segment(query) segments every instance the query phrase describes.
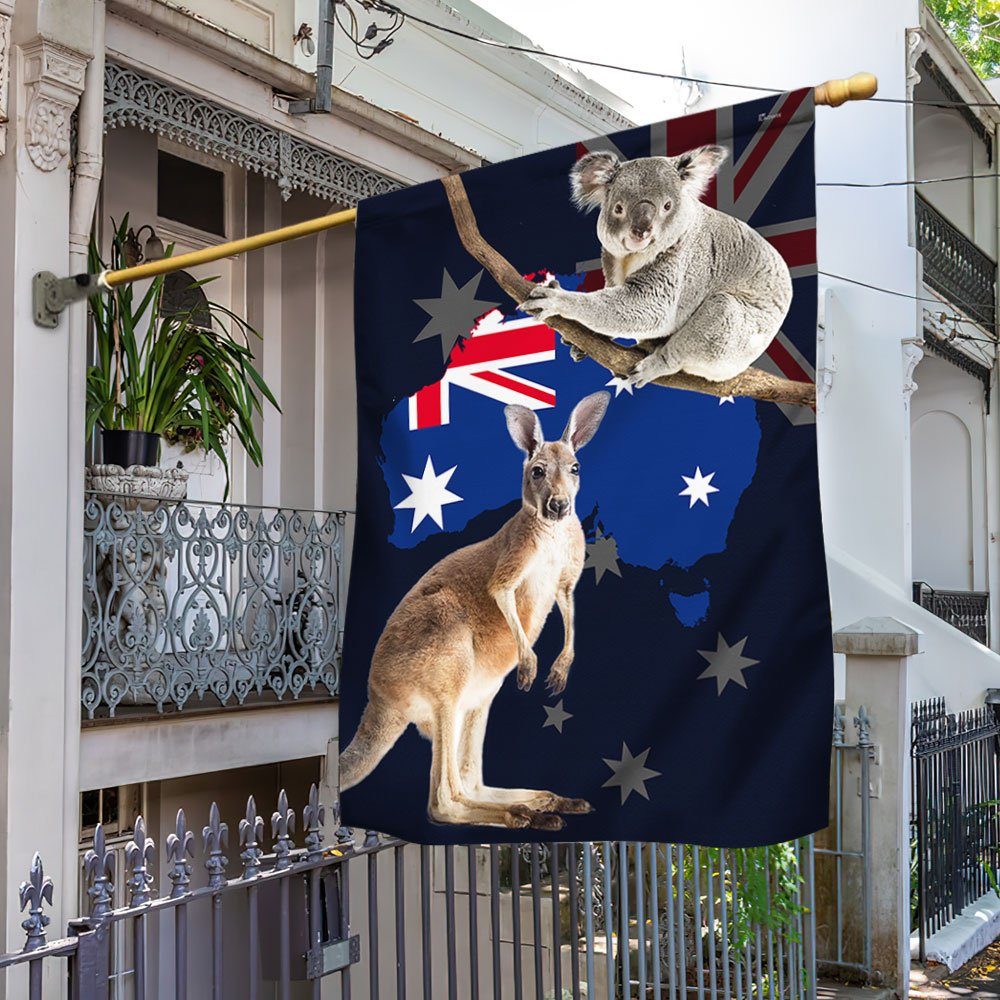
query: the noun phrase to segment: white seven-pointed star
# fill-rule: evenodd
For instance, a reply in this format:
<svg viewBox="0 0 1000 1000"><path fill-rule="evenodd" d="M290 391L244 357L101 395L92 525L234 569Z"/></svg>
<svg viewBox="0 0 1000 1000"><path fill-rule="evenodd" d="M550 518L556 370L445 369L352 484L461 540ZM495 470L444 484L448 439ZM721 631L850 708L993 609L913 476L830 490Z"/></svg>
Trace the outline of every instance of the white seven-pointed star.
<svg viewBox="0 0 1000 1000"><path fill-rule="evenodd" d="M702 502L705 506L709 506L708 495L720 491L710 483L716 473L710 473L706 476L702 476L700 467L696 467L694 477L681 476L687 485L678 495L689 497L689 509L693 508L696 502Z"/></svg>
<svg viewBox="0 0 1000 1000"><path fill-rule="evenodd" d="M446 488L457 466L451 468L440 474L436 473L430 456L428 456L422 477L402 475L411 491L410 495L396 505L394 509L413 509L412 534L426 517L430 517L439 528L443 528L442 507L464 499Z"/></svg>
<svg viewBox="0 0 1000 1000"><path fill-rule="evenodd" d="M734 404L735 402L734 396L729 395L727 396L720 397L719 402L720 406L726 403L730 403Z"/></svg>
<svg viewBox="0 0 1000 1000"><path fill-rule="evenodd" d="M631 395L633 394L634 385L630 380L613 377L606 383L606 387L614 387L616 398L624 391Z"/></svg>
<svg viewBox="0 0 1000 1000"><path fill-rule="evenodd" d="M717 684L717 694L721 695L730 681L742 687L747 688L746 680L742 674L745 669L760 662L742 654L748 637L744 637L733 645L728 645L722 634L718 633L716 651L698 650L699 655L710 664L697 678L699 679L715 679Z"/></svg>
<svg viewBox="0 0 1000 1000"><path fill-rule="evenodd" d="M620 787L622 805L633 791L649 801L649 795L645 786L645 782L662 774L645 766L651 747L634 756L623 741L622 748L622 756L620 760L604 759L604 763L613 771L612 776L601 787Z"/></svg>

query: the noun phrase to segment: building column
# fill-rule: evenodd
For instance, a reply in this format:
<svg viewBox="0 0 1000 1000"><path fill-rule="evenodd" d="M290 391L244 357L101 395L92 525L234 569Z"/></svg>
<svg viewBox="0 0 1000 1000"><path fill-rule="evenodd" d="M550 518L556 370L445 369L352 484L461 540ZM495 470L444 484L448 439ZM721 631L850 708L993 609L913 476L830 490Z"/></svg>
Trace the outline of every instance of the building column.
<svg viewBox="0 0 1000 1000"><path fill-rule="evenodd" d="M82 482L71 481L72 457L84 444L71 433L78 425L69 413L70 386L84 373L71 370L67 314L54 331L37 327L33 321L32 276L41 269L64 275L69 272L70 120L82 92L93 28L92 3L68 5L50 0L17 0L7 34L0 32L0 85L6 77L7 124L6 151L0 150L0 401L0 846L0 927L3 950L21 949L25 941L18 904L18 884L26 879L36 850L41 856L45 875L55 882L49 937L61 936L78 906L76 866L70 868L65 845L77 838L78 789L66 789L65 759L78 751L79 725L67 728L67 582L70 550L82 545L72 514L82 502ZM46 962L46 996L65 992L63 963ZM10 975L6 996L27 996L19 971Z"/></svg>
<svg viewBox="0 0 1000 1000"><path fill-rule="evenodd" d="M907 669L910 657L921 651L921 632L893 618L865 618L834 633L834 652L846 654L846 715L857 715L864 706L870 726L873 757L870 761L870 835L866 867L872 878L869 886L872 963L877 981L895 990L901 1000L908 996L910 957L910 806L909 707L907 693ZM863 796L845 793L844 816L845 830L860 830ZM860 761L856 757L848 766L845 788L860 787ZM862 908L845 905L845 913L859 913L861 922L865 921Z"/></svg>

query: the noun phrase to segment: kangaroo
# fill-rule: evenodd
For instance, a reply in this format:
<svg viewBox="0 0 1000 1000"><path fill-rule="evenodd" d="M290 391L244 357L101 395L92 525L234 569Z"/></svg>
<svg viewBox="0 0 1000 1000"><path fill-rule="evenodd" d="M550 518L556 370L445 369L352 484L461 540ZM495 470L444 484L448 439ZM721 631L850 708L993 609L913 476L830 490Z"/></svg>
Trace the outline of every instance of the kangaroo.
<svg viewBox="0 0 1000 1000"><path fill-rule="evenodd" d="M369 775L412 722L432 744L428 815L433 822L558 830L565 825L558 813L585 813L592 810L588 802L544 790L496 788L483 783L483 747L490 707L505 678L516 666L518 688L529 690L537 674L537 657L532 648L553 606L558 603L564 626L564 644L546 679L552 694L563 692L574 656L574 590L584 565L585 538L574 507L580 471L576 453L592 439L608 407L610 394L598 391L577 403L559 441L545 442L538 416L525 406L511 404L504 408L508 431L515 444L525 453L521 509L491 537L452 552L428 570L396 606L375 646L369 677L369 699L352 742L339 756L341 790L350 789Z"/></svg>

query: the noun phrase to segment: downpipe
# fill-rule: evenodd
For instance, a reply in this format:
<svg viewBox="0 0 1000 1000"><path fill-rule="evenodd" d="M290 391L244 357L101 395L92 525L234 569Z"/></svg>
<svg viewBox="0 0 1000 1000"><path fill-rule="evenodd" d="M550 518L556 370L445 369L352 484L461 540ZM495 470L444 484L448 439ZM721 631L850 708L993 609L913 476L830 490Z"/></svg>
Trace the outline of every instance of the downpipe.
<svg viewBox="0 0 1000 1000"><path fill-rule="evenodd" d="M83 591L83 563L86 369L88 350L87 302L81 301L69 306L67 346L69 364L67 434L67 541L64 734L64 803L65 851L62 869L67 876L78 868L77 839L80 800L81 630ZM93 56L86 69L84 90L79 105L75 181L71 195L69 218L69 252L70 274L87 271L89 241L100 191L103 165L103 130L106 0L93 0Z"/></svg>

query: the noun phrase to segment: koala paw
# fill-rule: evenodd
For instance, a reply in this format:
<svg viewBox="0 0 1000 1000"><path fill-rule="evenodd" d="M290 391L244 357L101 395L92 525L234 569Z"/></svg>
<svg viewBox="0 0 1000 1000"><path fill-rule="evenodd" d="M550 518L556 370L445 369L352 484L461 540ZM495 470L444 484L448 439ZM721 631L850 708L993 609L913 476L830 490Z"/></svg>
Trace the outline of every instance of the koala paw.
<svg viewBox="0 0 1000 1000"><path fill-rule="evenodd" d="M581 349L574 345L567 342L565 338L561 338L561 342L565 345L569 347L570 356L572 361L577 362L584 360L587 356Z"/></svg>
<svg viewBox="0 0 1000 1000"><path fill-rule="evenodd" d="M530 690L537 674L537 656L532 650L528 650L521 658L517 666L517 685L520 690L525 691Z"/></svg>
<svg viewBox="0 0 1000 1000"><path fill-rule="evenodd" d="M648 355L636 364L629 373L627 379L628 383L635 388L641 388L663 375L672 373L659 356L655 352Z"/></svg>
<svg viewBox="0 0 1000 1000"><path fill-rule="evenodd" d="M553 280L552 284L538 285L530 292L527 299L518 305L518 309L543 320L555 315L561 315L568 319L566 308L572 294L560 288L557 282Z"/></svg>

